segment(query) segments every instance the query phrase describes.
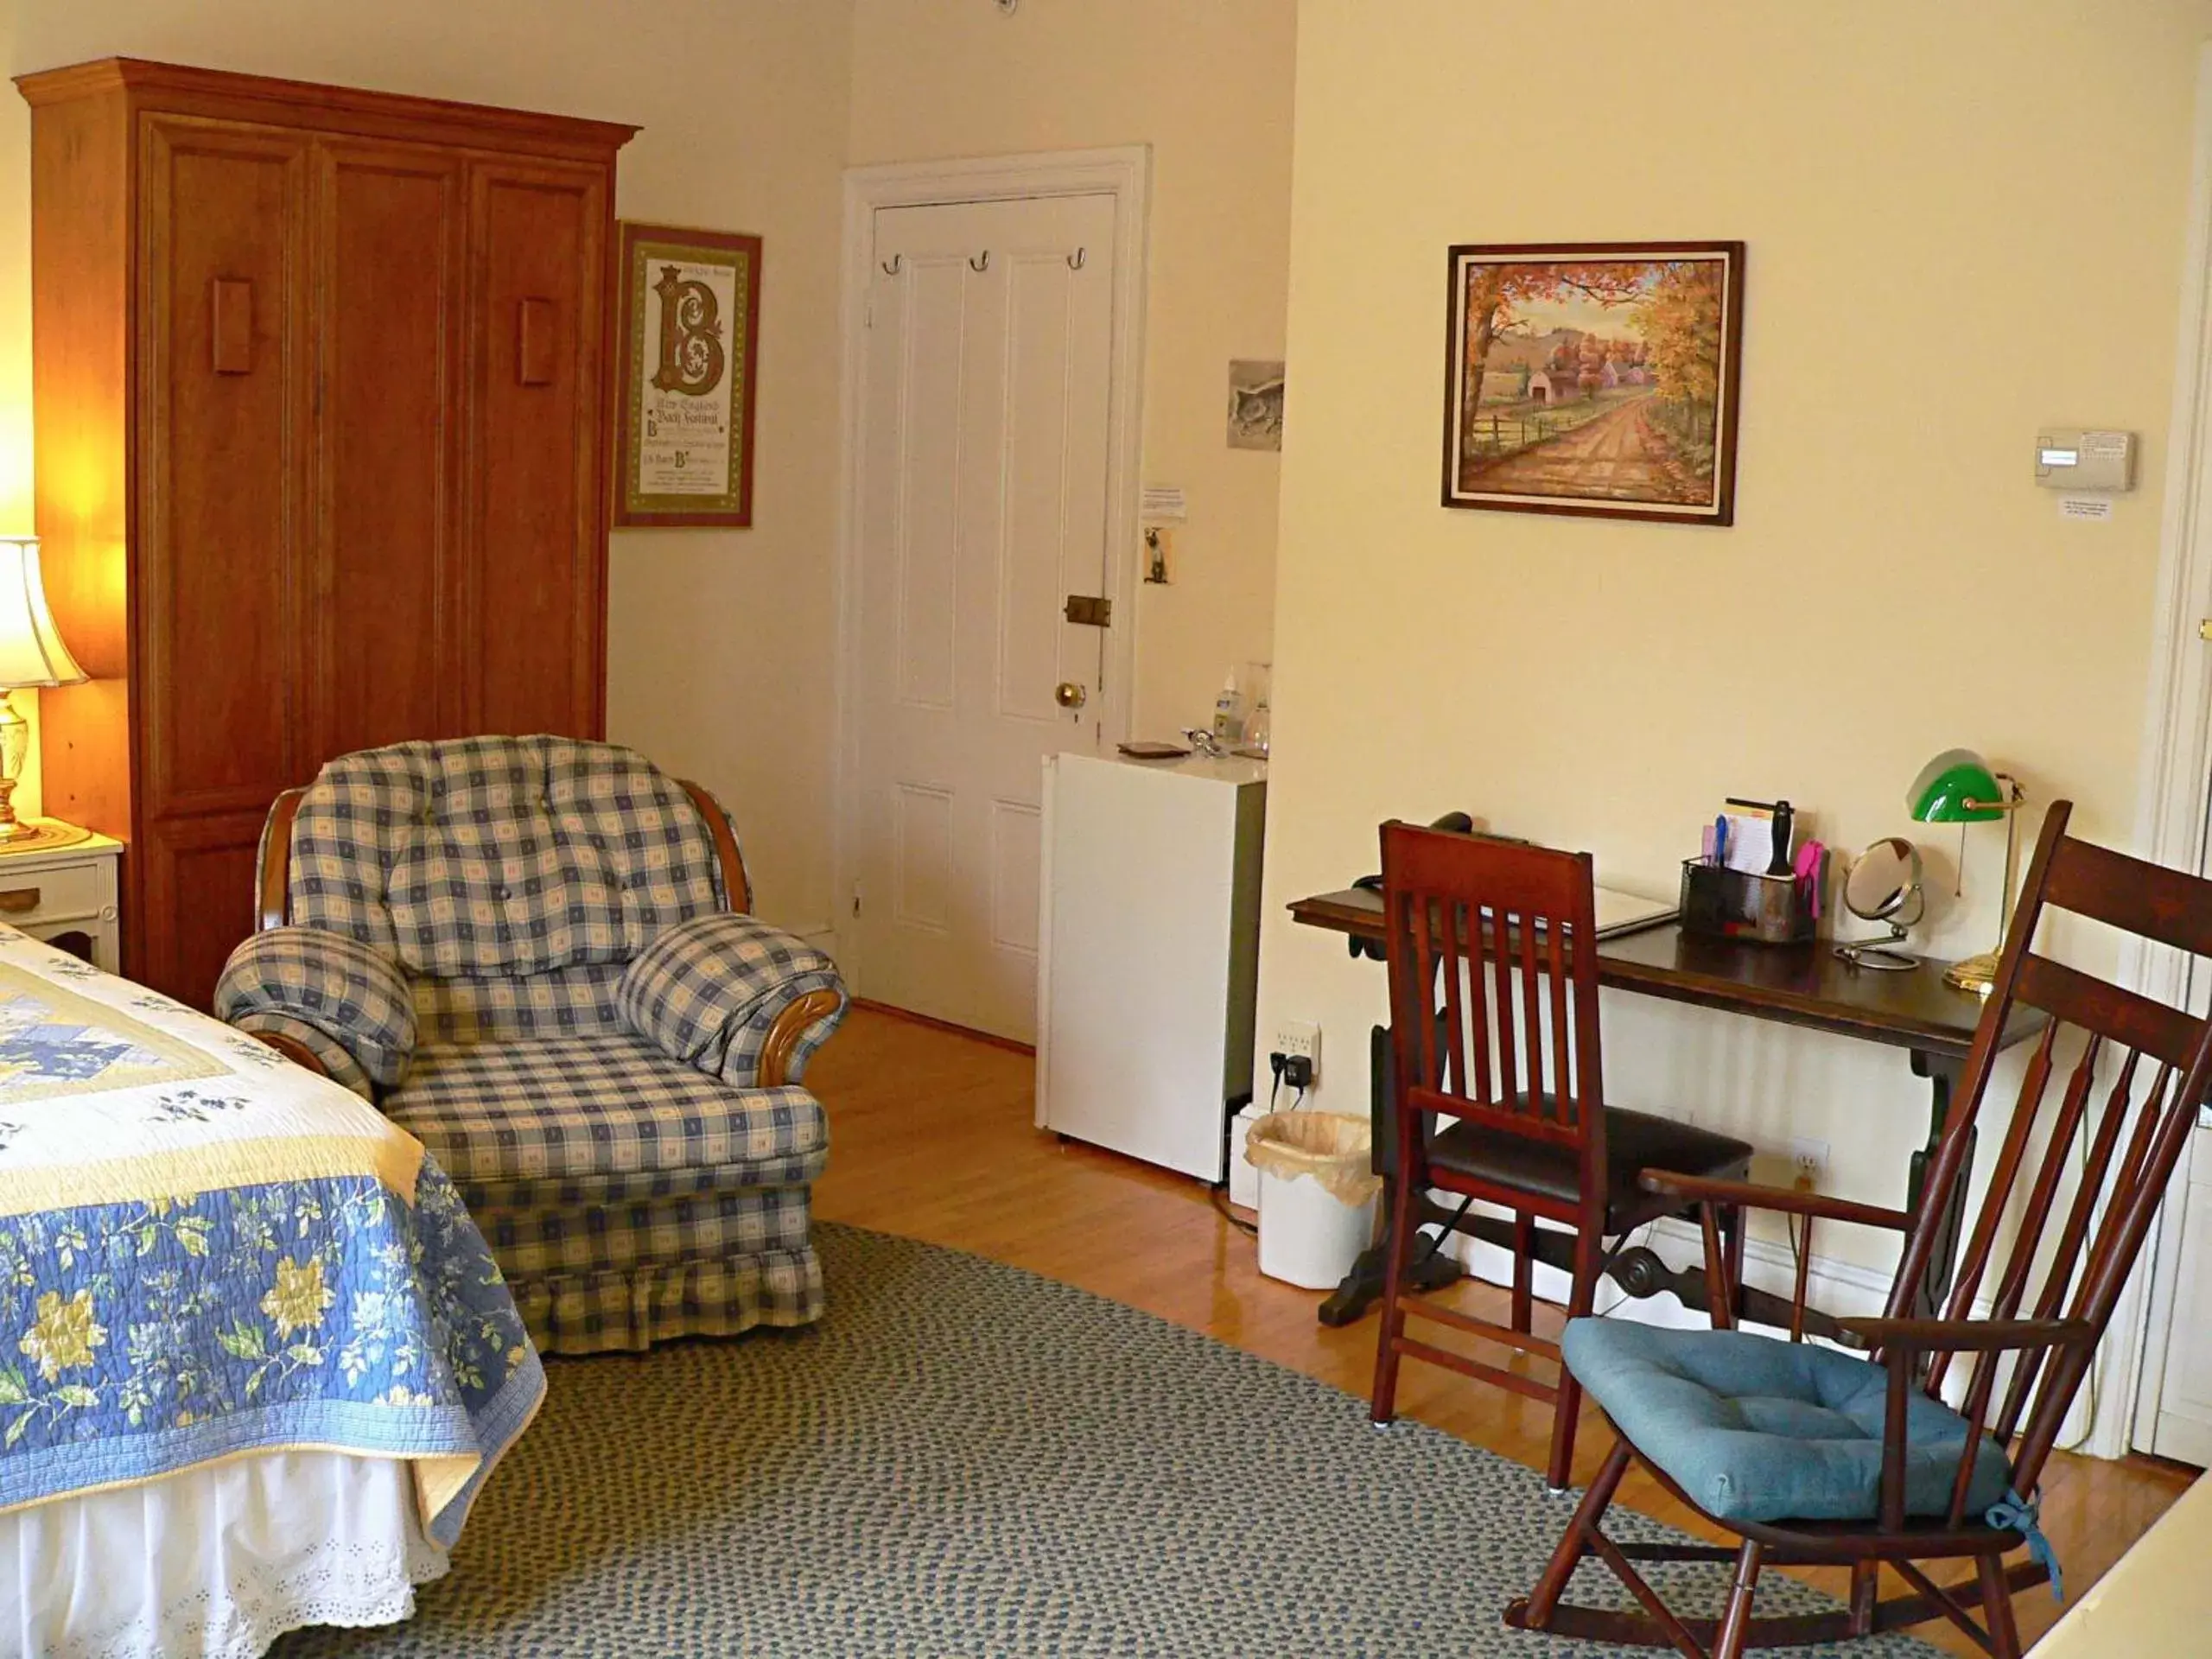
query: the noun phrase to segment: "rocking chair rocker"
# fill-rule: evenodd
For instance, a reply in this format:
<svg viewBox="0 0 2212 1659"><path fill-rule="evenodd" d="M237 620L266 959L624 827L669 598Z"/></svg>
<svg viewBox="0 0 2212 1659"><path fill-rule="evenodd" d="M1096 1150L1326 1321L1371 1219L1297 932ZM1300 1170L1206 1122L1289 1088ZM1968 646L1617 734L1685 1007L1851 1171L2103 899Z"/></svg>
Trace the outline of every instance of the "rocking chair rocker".
<svg viewBox="0 0 2212 1659"><path fill-rule="evenodd" d="M1871 1357L1734 1331L1721 1271L1712 1331L1675 1331L1587 1319L1569 1324L1562 1345L1565 1363L1612 1421L1618 1443L1586 1492L1538 1586L1503 1613L1510 1626L1676 1650L1692 1659L1737 1659L1745 1649L1849 1639L1945 1617L1998 1659L2018 1659L2012 1593L2056 1576L2034 1516L2037 1484L2212 1084L2212 1026L2060 963L2035 949L2045 906L2091 918L2168 949L2212 956L2212 884L2067 837L2068 803L2047 814L1993 985L1917 1216L1810 1194L1646 1170L1642 1183L1651 1194L1714 1211L1738 1205L1889 1229L1907 1236L1885 1318L1841 1320ZM2018 1008L2042 1009L2050 1019L2028 1065L1981 1207L1939 1319L1910 1318L1988 1089L1999 1033ZM1601 1523L1632 1461L1693 1510L1742 1540L1739 1548L1617 1542ZM1755 1618L1752 1603L1763 1567L1819 1563L1852 1567L1850 1605L1821 1614ZM1665 1606L1634 1561L1733 1560L1733 1586L1719 1620L1681 1618ZM1627 1587L1642 1612L1574 1606L1561 1600L1573 1571L1595 1554ZM1973 1361L1955 1411L1941 1393L1952 1357ZM1975 1563L1973 1579L1940 1585L1927 1569L1950 1559ZM1910 1593L1880 1600L1878 1574L1887 1564ZM2055 1071L2066 1076L2048 1112L2044 1097ZM2077 1185L2063 1195L2066 1170L2079 1156ZM2007 1566L2006 1554L2025 1545L2031 1559Z"/></svg>

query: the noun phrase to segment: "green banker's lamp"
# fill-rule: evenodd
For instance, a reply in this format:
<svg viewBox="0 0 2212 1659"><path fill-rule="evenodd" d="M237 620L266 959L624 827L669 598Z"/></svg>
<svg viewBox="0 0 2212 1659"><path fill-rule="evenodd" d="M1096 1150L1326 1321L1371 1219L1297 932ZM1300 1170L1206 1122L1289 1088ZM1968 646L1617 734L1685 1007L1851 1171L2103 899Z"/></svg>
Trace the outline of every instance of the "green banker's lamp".
<svg viewBox="0 0 2212 1659"><path fill-rule="evenodd" d="M1961 826L1960 868L1962 881L1965 824L2004 820L2006 824L2006 854L2000 911L1999 950L2010 926L2017 851L2017 812L2024 798L2018 781L2008 774L1994 772L1979 754L1961 747L1938 753L1922 768L1906 796L1907 809L1915 821L1929 823L1956 823ZM1998 965L1998 951L1983 952L1954 963L1944 974L1946 983L1986 997L1992 988Z"/></svg>

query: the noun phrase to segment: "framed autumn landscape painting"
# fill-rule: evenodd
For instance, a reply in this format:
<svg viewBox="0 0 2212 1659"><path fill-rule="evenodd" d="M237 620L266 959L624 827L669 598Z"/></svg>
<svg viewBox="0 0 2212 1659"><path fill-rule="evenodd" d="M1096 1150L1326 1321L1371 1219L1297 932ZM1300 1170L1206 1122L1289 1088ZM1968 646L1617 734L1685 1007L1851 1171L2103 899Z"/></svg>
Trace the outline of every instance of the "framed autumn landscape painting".
<svg viewBox="0 0 2212 1659"><path fill-rule="evenodd" d="M1462 245L1450 249L1443 505L1729 525L1732 518L1744 251L1740 242L1529 245Z"/></svg>

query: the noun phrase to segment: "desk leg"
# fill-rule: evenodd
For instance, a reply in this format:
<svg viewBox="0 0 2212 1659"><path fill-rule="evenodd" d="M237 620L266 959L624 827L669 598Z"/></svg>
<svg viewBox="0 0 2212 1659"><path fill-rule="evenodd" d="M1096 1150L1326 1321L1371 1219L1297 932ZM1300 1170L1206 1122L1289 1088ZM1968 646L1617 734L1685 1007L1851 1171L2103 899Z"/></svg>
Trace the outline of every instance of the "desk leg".
<svg viewBox="0 0 2212 1659"><path fill-rule="evenodd" d="M1339 1327L1357 1322L1383 1294L1387 1274L1389 1236L1397 1173L1402 1165L1394 1142L1395 1114L1392 1101L1391 1058L1388 1027L1376 1027L1370 1031L1370 1109L1374 1152L1373 1166L1384 1179L1380 1204L1383 1236L1359 1255L1351 1269L1318 1308L1318 1319L1325 1326ZM1446 1287L1462 1276L1457 1260L1439 1248L1424 1254L1415 1253L1409 1265L1406 1287L1418 1294ZM1448 1225L1452 1215L1425 1195L1414 1205L1418 1224Z"/></svg>
<svg viewBox="0 0 2212 1659"><path fill-rule="evenodd" d="M1389 1229L1401 1159L1393 1140L1396 1116L1391 1107L1391 1058L1387 1028L1377 1027L1370 1033L1371 1124L1376 1151L1375 1166L1384 1180L1380 1209L1384 1220L1384 1237L1362 1253L1339 1285L1319 1306L1317 1317L1324 1326L1341 1327L1359 1320L1384 1294L1389 1255ZM1492 1216L1460 1217L1424 1195L1414 1207L1418 1225L1434 1224L1489 1242L1517 1256L1527 1243L1535 1258L1572 1276L1575 1269L1573 1234L1537 1227L1524 1234L1513 1220ZM1707 1281L1701 1264L1677 1273L1647 1247L1618 1249L1605 1257L1605 1272L1632 1299L1672 1293L1692 1312L1706 1312ZM1731 1275L1739 1299L1738 1317L1780 1326L1789 1324L1789 1304L1742 1284L1742 1231L1738 1220L1727 1240ZM1439 1248L1412 1259L1406 1287L1416 1294L1443 1288L1464 1276L1458 1261ZM1806 1327L1818 1336L1836 1334L1826 1315L1813 1312Z"/></svg>
<svg viewBox="0 0 2212 1659"><path fill-rule="evenodd" d="M1318 1319L1325 1326L1338 1327L1355 1323L1383 1295L1388 1267L1390 1218L1394 1214L1395 1177L1386 1179L1380 1201L1383 1224L1382 1237L1361 1253L1350 1272L1318 1308ZM1440 1248L1423 1255L1417 1253L1409 1264L1406 1283L1408 1289L1419 1294L1440 1289L1457 1281L1463 1274L1458 1261ZM1425 1198L1416 1203L1416 1224L1448 1224L1452 1213Z"/></svg>
<svg viewBox="0 0 2212 1659"><path fill-rule="evenodd" d="M1969 1133L1955 1185L1940 1226L1911 1316L1924 1319L1941 1317L1942 1301L1949 1290L1965 1221L1968 1191L1979 1130ZM1915 1049L1910 1056L1914 1074L1929 1080L1931 1090L1931 1126L1926 1145L1912 1153L1909 1165L1906 1210L1910 1215L1919 1211L1929 1174L1948 1119L1954 1094L1963 1068L1959 1060Z"/></svg>

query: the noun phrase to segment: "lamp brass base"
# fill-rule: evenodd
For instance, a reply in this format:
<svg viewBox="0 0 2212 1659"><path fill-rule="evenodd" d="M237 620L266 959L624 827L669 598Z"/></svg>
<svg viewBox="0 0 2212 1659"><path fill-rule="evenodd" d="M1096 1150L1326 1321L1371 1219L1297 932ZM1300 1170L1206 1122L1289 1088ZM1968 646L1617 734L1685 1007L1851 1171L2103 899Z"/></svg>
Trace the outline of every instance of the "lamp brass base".
<svg viewBox="0 0 2212 1659"><path fill-rule="evenodd" d="M12 768L0 777L0 843L29 837L36 834L35 827L18 819L11 799L19 780ZM20 759L16 759L14 765L20 766Z"/></svg>
<svg viewBox="0 0 2212 1659"><path fill-rule="evenodd" d="M1999 959L1995 952L1983 952L1955 963L1946 969L1943 976L1946 983L1953 987L1986 998L1992 992Z"/></svg>
<svg viewBox="0 0 2212 1659"><path fill-rule="evenodd" d="M54 850L89 840L92 833L89 829L54 820L18 821L17 827L0 841L0 861L16 854Z"/></svg>

